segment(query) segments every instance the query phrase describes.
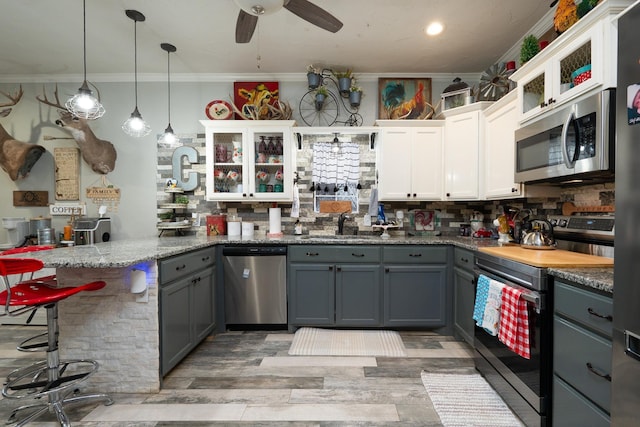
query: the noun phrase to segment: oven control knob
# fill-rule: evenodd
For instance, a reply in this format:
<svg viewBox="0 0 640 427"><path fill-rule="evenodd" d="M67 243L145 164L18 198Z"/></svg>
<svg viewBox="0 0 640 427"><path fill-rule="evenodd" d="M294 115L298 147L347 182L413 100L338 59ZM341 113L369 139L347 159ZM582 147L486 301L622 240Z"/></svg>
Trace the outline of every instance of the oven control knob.
<svg viewBox="0 0 640 427"><path fill-rule="evenodd" d="M554 218L555 219L550 219L550 223L555 227L557 225L558 221L558 220Z"/></svg>
<svg viewBox="0 0 640 427"><path fill-rule="evenodd" d="M564 227L566 227L568 222L566 219L561 219L559 222L559 226Z"/></svg>

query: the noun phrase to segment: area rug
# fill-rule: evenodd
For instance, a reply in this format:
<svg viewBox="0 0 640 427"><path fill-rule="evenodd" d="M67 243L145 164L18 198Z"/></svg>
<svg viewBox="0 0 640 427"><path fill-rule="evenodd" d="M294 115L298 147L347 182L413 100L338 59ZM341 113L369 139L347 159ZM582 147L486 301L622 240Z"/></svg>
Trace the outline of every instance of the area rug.
<svg viewBox="0 0 640 427"><path fill-rule="evenodd" d="M407 355L404 345L398 332L386 330L332 330L306 327L297 330L288 353L290 355L321 356L369 356L392 357L406 357Z"/></svg>
<svg viewBox="0 0 640 427"><path fill-rule="evenodd" d="M477 374L448 374L428 373L423 371L421 375L423 383L443 426L448 427L460 426L473 427L487 426L496 427L501 426L518 427L523 425L481 375Z"/></svg>

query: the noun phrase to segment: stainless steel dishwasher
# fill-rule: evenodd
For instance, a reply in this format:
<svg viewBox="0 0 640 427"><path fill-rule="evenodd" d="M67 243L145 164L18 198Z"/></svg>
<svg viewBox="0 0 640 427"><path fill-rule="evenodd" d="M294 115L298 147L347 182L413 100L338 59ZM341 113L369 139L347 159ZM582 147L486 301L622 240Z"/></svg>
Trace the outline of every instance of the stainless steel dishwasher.
<svg viewBox="0 0 640 427"><path fill-rule="evenodd" d="M223 252L225 303L225 321L227 325L278 325L287 323L286 280L286 246L229 246L223 248Z"/></svg>

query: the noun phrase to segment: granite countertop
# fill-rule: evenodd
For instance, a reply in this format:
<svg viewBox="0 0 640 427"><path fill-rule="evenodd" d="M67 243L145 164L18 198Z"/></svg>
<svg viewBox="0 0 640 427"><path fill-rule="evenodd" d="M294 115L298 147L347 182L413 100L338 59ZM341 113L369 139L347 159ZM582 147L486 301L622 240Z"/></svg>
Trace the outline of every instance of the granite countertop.
<svg viewBox="0 0 640 427"><path fill-rule="evenodd" d="M224 244L243 245L301 245L353 244L392 245L451 245L473 251L483 247L499 246L498 240L455 236L433 236L417 237L393 236L388 239L383 239L378 236L367 235L357 236L285 236L281 238L270 238L257 235L251 239L238 237L220 236L199 237L193 236L163 237L114 241L88 246L79 246L59 248L54 250L33 252L28 256L42 260L46 267L57 268L119 268L131 266L143 262L152 261L211 246ZM613 292L613 268L549 268L548 272L553 276L607 292ZM21 255L11 255L16 258Z"/></svg>

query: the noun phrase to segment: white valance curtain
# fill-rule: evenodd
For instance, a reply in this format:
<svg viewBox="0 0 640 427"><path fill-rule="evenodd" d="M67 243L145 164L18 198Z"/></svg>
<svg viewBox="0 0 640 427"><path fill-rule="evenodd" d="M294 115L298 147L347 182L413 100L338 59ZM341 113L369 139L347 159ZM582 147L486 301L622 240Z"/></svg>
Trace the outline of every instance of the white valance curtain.
<svg viewBox="0 0 640 427"><path fill-rule="evenodd" d="M313 160L312 164L313 170L313 182L327 184L355 184L359 181L360 175L359 165L360 165L359 147L357 143L347 142L317 142L313 144Z"/></svg>

